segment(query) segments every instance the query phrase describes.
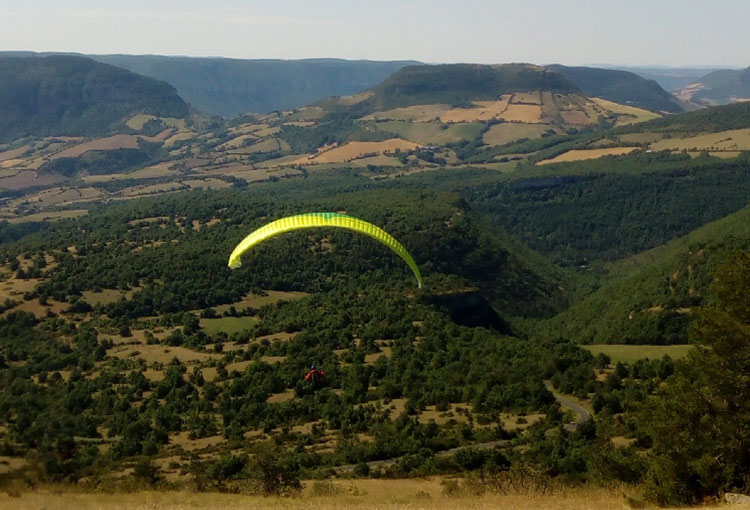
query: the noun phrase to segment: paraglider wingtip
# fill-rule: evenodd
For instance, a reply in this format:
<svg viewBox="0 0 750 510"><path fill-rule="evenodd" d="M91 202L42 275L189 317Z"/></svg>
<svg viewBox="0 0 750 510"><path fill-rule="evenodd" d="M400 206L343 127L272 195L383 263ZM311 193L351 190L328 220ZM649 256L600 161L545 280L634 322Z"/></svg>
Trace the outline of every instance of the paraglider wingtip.
<svg viewBox="0 0 750 510"><path fill-rule="evenodd" d="M231 261L228 263L228 267L232 269L236 269L240 267L241 267L241 261L237 260L233 260L235 261Z"/></svg>

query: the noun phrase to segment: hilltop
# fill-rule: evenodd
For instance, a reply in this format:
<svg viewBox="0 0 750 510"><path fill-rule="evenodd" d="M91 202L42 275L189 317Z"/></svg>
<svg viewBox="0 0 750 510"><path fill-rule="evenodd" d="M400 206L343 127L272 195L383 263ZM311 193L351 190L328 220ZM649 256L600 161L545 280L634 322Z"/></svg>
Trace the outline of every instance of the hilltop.
<svg viewBox="0 0 750 510"><path fill-rule="evenodd" d="M571 67L556 64L545 67L560 74L573 83L587 95L604 98L608 100L649 110L671 113L679 113L685 109L676 98L660 87L656 81L645 79L634 73L618 70L601 69L588 67Z"/></svg>
<svg viewBox="0 0 750 510"><path fill-rule="evenodd" d="M684 86L675 92L678 97L711 106L720 105L750 100L750 67L742 70L717 70L703 76L696 81Z"/></svg>
<svg viewBox="0 0 750 510"><path fill-rule="evenodd" d="M28 57L0 58L0 141L10 141L25 136L98 136L112 132L127 118L136 114L150 114L163 117L184 118L189 114L189 107L178 95L175 89L169 85L110 65L98 63L90 59L70 56L51 56L47 57Z"/></svg>

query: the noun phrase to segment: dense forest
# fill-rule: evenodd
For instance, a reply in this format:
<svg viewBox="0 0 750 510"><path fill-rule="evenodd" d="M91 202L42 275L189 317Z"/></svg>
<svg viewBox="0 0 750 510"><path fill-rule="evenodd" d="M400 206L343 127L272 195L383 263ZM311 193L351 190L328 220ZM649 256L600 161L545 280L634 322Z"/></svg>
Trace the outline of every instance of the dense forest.
<svg viewBox="0 0 750 510"><path fill-rule="evenodd" d="M108 134L128 116L143 112L164 117L185 118L189 113L189 107L172 86L110 65L99 63L87 58L68 56L51 56L47 57L0 57L0 143L30 135L45 136L49 135L92 136Z"/></svg>

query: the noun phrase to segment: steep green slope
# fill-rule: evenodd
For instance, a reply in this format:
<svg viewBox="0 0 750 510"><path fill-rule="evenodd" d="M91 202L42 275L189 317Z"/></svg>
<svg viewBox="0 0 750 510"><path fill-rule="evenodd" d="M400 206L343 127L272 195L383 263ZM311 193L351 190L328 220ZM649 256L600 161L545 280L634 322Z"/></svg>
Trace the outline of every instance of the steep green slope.
<svg viewBox="0 0 750 510"><path fill-rule="evenodd" d="M43 136L51 135L95 136L109 133L126 118L137 113L146 113L164 117L184 118L189 114L189 108L170 85L112 66L81 57L65 56L0 58L0 141L7 141L29 135Z"/></svg>
<svg viewBox="0 0 750 510"><path fill-rule="evenodd" d="M703 85L706 89L699 90L694 93L692 97L693 101L706 102L712 104L726 104L738 99L746 99L750 98L750 66L749 68L738 70L723 70L715 71L704 76L698 80L699 84Z"/></svg>
<svg viewBox="0 0 750 510"><path fill-rule="evenodd" d="M692 319L694 308L703 304L716 269L733 251L750 250L750 208L745 208L738 212L706 225L683 237L615 264L609 271L613 278L593 293L550 321L546 326L552 332L569 337L580 343L618 343L653 344L686 343L688 339L688 326Z"/></svg>
<svg viewBox="0 0 750 510"><path fill-rule="evenodd" d="M663 89L654 80L647 80L633 73L625 71L593 68L587 67L571 67L556 64L547 66L545 68L560 74L573 83L585 93L591 96L600 97L611 101L654 111L662 111L672 113L682 112L683 110L674 97Z"/></svg>
<svg viewBox="0 0 750 510"><path fill-rule="evenodd" d="M203 112L230 117L241 113L252 112L263 113L306 105L327 97L356 94L379 83L399 68L416 63L411 61L374 62L370 61L350 61L334 59L285 60L243 60L220 58L206 58L118 55L99 55L92 58L170 83L191 105Z"/></svg>
<svg viewBox="0 0 750 510"><path fill-rule="evenodd" d="M696 158L655 154L636 154L631 156L560 164L548 167L543 172L549 173L531 177L512 174L510 182L500 182L477 191L472 203L495 218L510 232L523 240L532 248L564 265L583 265L599 260L617 260L657 246L747 206L750 201L750 163L745 159L726 161L713 158Z"/></svg>
<svg viewBox="0 0 750 510"><path fill-rule="evenodd" d="M733 129L740 129L750 127L750 102L743 102L734 104L709 108L684 114L656 119L636 125L622 127L617 130L618 133L628 133L653 131L696 134L715 132Z"/></svg>

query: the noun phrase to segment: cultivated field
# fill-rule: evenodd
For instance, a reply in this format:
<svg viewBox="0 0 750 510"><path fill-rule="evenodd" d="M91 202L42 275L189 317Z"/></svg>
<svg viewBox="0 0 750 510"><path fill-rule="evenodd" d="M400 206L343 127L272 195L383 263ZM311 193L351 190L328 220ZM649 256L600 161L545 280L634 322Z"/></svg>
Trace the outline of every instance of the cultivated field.
<svg viewBox="0 0 750 510"><path fill-rule="evenodd" d="M495 118L505 118L504 113L508 108L511 96L509 95L503 95L499 101L478 101L474 102L475 107L471 108L454 108L442 114L439 119L443 122L467 122L486 121Z"/></svg>
<svg viewBox="0 0 750 510"><path fill-rule="evenodd" d="M597 105L603 109L619 115L615 125L617 126L642 122L662 117L659 114L646 110L621 104L598 98L592 98L591 100Z"/></svg>
<svg viewBox="0 0 750 510"><path fill-rule="evenodd" d="M594 159L606 156L615 156L627 154L639 148L637 147L614 147L612 148L586 149L574 149L557 156L551 159L539 162L538 165Z"/></svg>
<svg viewBox="0 0 750 510"><path fill-rule="evenodd" d="M399 108L380 112L375 112L363 118L363 120L383 119L394 120L399 120L415 122L427 122L439 120L442 114L451 109L451 106L442 104L433 104L431 105L421 105Z"/></svg>
<svg viewBox="0 0 750 510"><path fill-rule="evenodd" d="M457 124L446 124L419 122L393 121L387 121L385 122L379 122L374 126L380 130L396 134L405 139L419 144L432 145L442 145L448 143L455 142L463 139L472 140L478 138L481 133L482 128L482 124L478 123L469 122Z"/></svg>
<svg viewBox="0 0 750 510"><path fill-rule="evenodd" d="M650 148L654 150L681 150L734 151L750 150L750 129L745 129L729 130L720 132L701 135L683 138L673 138L665 139L652 143Z"/></svg>
<svg viewBox="0 0 750 510"><path fill-rule="evenodd" d="M77 157L89 151L96 150L134 149L138 149L138 142L139 136L122 134L93 140L79 144L51 155L48 159L52 160L62 158L68 158Z"/></svg>
<svg viewBox="0 0 750 510"><path fill-rule="evenodd" d="M660 359L665 355L669 355L672 359L677 359L685 357L694 348L690 345L669 345L665 346L657 345L616 345L584 345L582 347L588 350L595 356L602 352L607 355L615 362L621 362L632 363L640 359Z"/></svg>
<svg viewBox="0 0 750 510"><path fill-rule="evenodd" d="M8 219L8 222L16 224L21 223L47 221L56 221L64 219L74 218L86 215L89 211L80 209L82 210L72 210L54 211L42 212L28 215L21 217Z"/></svg>
<svg viewBox="0 0 750 510"><path fill-rule="evenodd" d="M388 153L394 153L398 149L402 151L407 151L416 149L420 146L413 142L394 138L392 139L380 142L351 142L318 154L317 155L300 158L297 162L301 164L339 163L349 161L367 156Z"/></svg>
<svg viewBox="0 0 750 510"><path fill-rule="evenodd" d="M551 128L549 125L537 124L503 123L494 125L483 135L483 141L489 145L504 145L523 138L533 139L540 138L544 132Z"/></svg>

